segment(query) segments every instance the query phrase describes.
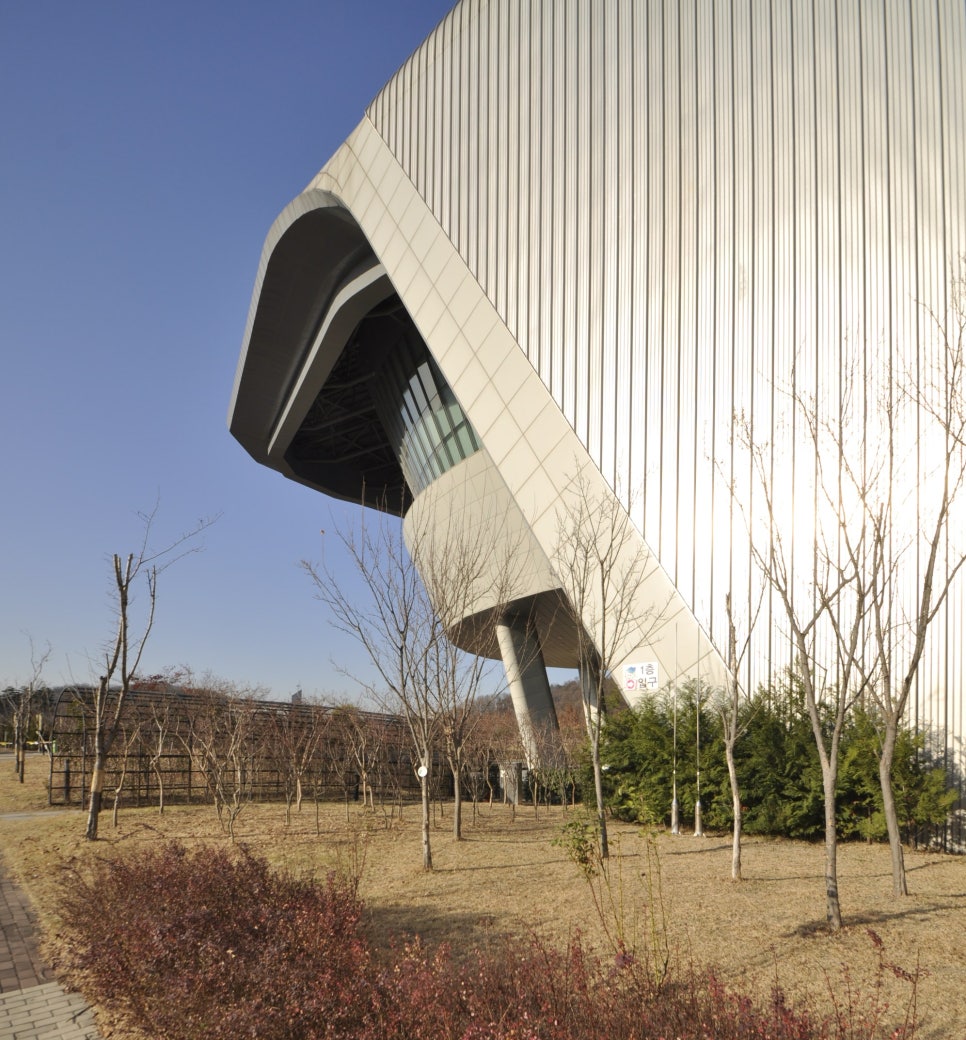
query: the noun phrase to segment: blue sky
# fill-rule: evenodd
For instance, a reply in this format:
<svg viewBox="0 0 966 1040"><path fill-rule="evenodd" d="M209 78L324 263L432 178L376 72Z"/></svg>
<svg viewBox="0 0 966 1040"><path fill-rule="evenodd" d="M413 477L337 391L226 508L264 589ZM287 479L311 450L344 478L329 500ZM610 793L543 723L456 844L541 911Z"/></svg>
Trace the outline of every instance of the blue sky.
<svg viewBox="0 0 966 1040"><path fill-rule="evenodd" d="M181 664L242 683L269 686L274 697L287 698L296 687L325 696L355 692L331 661L358 671L357 649L331 628L298 561L321 558L321 530L350 522L354 512L256 465L226 431L227 409L261 245L274 217L300 192L362 118L366 105L451 6L451 0L316 2L76 2L35 0L0 4L0 478L0 686L30 675L30 640L53 649L44 675L49 683L87 679L112 631L109 554L136 549L142 532L137 514L160 502L154 531L158 545L175 537L202 516L222 514L204 536L204 549L161 575L157 622L143 663L146 673Z"/></svg>

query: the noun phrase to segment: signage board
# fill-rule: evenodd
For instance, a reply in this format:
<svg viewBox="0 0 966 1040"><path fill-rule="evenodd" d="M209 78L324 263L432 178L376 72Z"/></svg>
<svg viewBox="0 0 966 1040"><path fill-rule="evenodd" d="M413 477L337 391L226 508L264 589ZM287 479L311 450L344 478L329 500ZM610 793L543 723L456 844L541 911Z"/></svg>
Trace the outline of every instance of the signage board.
<svg viewBox="0 0 966 1040"><path fill-rule="evenodd" d="M629 693L636 692L656 692L659 687L659 667L656 661L625 665L623 671L624 690Z"/></svg>

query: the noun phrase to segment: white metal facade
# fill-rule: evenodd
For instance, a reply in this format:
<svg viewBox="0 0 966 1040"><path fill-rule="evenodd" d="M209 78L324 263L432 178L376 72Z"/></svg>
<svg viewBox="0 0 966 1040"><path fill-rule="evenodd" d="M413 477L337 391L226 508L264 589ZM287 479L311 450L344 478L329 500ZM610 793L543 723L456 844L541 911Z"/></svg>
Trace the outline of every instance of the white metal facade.
<svg viewBox="0 0 966 1040"><path fill-rule="evenodd" d="M655 561L640 596L672 599L664 629L625 649L629 660L658 660L663 675L719 677L727 636L725 594L730 591L746 623L758 594L749 541L762 516L748 456L735 442L737 413L749 422L786 504L787 541L804 596L808 594L817 522L816 455L787 395L815 398L817 410L859 438L869 460L881 450L881 429L866 406L882 366L915 384L942 333L953 333L957 283L966 266L966 0L462 0L378 95L358 128L278 221L266 241L232 405L232 429L259 460L284 469L288 440L306 413L297 388L324 383L349 330L370 304L335 319L351 268L381 300L391 283L471 423L539 551L552 561L559 491L578 469L624 502ZM964 770L965 575L960 575L946 609L935 619L911 709L911 721L938 737L950 764ZM893 478L913 537L926 516L937 454L920 416L905 410L901 457ZM759 618L745 676L750 687L790 663L781 610L772 596ZM921 576L922 553L896 585L907 610ZM966 541L963 508L950 524L949 559ZM343 324L345 334L325 346L322 366L312 345Z"/></svg>
<svg viewBox="0 0 966 1040"><path fill-rule="evenodd" d="M949 309L966 243L966 4L961 0L757 0L654 2L642 0L463 0L375 99L367 115L434 215L608 482L628 503L645 539L715 645L725 647L724 593L753 587L746 528L726 489L732 479L751 502L751 482L732 445L732 416L743 409L763 440L782 443L802 483L812 468L802 430L788 432L788 406L781 389L794 383L797 392L838 400L848 359L859 351L912 367ZM912 711L916 721L940 730L956 745L966 731L963 715L964 596L961 582L933 634ZM767 608L756 632L757 662L788 663L778 612ZM794 522L808 532L799 501Z"/></svg>

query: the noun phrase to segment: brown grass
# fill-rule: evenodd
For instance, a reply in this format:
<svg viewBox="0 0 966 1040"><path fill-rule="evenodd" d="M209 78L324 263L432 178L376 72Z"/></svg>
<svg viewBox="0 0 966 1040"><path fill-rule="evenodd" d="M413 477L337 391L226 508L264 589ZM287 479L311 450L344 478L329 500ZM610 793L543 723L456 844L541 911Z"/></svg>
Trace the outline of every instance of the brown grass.
<svg viewBox="0 0 966 1040"><path fill-rule="evenodd" d="M911 897L893 900L887 847L847 844L840 851L840 889L846 929L832 936L824 928L823 849L818 845L749 839L744 844L744 882L730 882L730 838L657 835L649 847L639 828L614 824L611 832L619 853L611 861L612 892L623 896L628 933L646 949L665 932L676 957L698 965L713 964L725 980L765 997L776 982L796 997L827 1005L831 992L841 999L848 986L868 990L875 978L875 953L867 930L872 929L884 940L886 959L909 971L924 970L918 989L919 1015L926 1040L966 1037L966 858L907 852ZM466 811L463 842L452 840L450 806L444 806L433 833L434 872L421 871L418 806L407 806L401 814L367 813L330 804L321 807L317 834L315 806L309 801L287 827L283 806L250 806L238 820L239 839L294 874L320 876L335 868L359 875L374 937L382 942L401 932L447 941L457 948L493 941L496 936L531 932L563 938L575 928L601 944L606 941L585 880L555 840L574 810L492 807ZM160 816L156 810L122 810L117 830L105 811L99 843L85 843L82 813L49 811L0 821L3 860L25 887L41 913L49 957L56 959L56 897L67 870L81 869L91 857L133 853L141 843L168 837L188 843L226 841L211 807L175 807ZM43 758L28 760L28 785L15 784L11 762L0 757L0 813L43 808ZM897 1012L908 999L910 986L886 973L886 995Z"/></svg>

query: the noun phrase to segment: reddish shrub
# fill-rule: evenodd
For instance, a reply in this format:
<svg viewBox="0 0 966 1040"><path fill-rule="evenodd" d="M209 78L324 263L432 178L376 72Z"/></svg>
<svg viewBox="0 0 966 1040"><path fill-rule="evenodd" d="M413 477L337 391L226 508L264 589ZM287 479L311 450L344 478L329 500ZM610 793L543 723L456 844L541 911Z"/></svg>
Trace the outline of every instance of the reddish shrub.
<svg viewBox="0 0 966 1040"><path fill-rule="evenodd" d="M152 1036L182 1040L225 1040L248 1036L266 1040L595 1040L603 1035L635 1040L876 1040L887 1035L877 988L818 1018L788 1006L780 994L764 1009L723 986L712 974L674 973L660 980L629 953L610 963L589 952L577 936L561 950L532 937L456 959L445 947L431 950L414 940L375 956L360 930L361 907L352 887L331 878L323 885L277 876L264 861L247 854L167 845L138 857L99 864L89 878L76 878L63 902L73 978L97 1003L126 1013ZM898 970L882 959L879 972ZM914 1024L895 1036L913 1037Z"/></svg>
<svg viewBox="0 0 966 1040"><path fill-rule="evenodd" d="M204 1040L257 1036L266 1040L349 1036L367 1012L363 979L369 951L359 932L361 906L350 888L331 878L325 886L274 875L265 861L246 854L204 848L191 853L174 843L137 857L100 863L89 878L79 878L66 895L62 909L70 931L71 966L82 974L87 992L100 1003L125 1010L154 1036Z"/></svg>
<svg viewBox="0 0 966 1040"><path fill-rule="evenodd" d="M668 1036L680 1040L818 1040L823 1034L806 1017L783 1006L757 1010L750 1001L726 990L711 976L696 976L657 985L633 958L625 958L620 966L609 967L587 951L577 936L563 952L533 938L455 961L446 949L428 951L415 942L394 951L375 979L377 995L374 1013L361 1037L365 1040L594 1040L607 1035L627 1040L659 1040Z"/></svg>

